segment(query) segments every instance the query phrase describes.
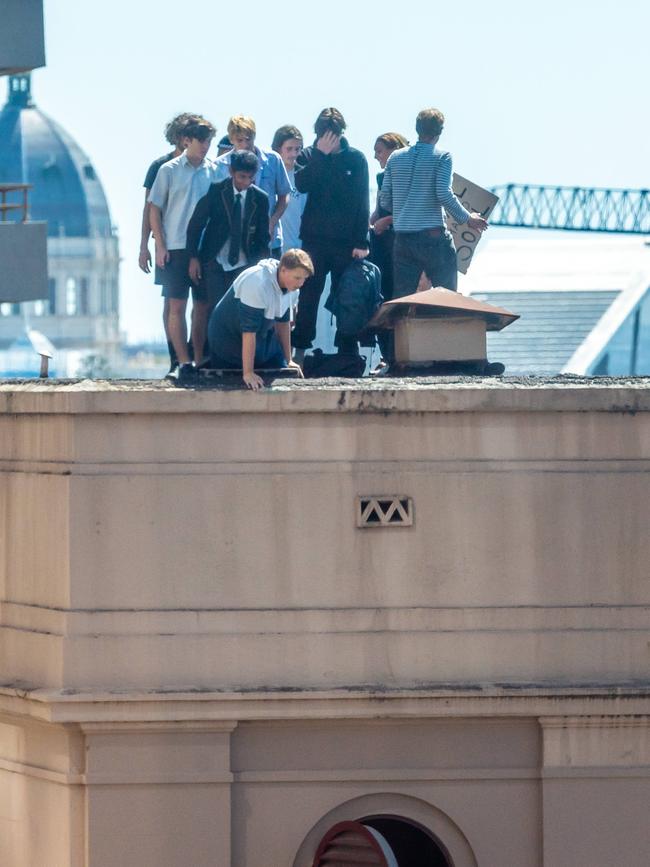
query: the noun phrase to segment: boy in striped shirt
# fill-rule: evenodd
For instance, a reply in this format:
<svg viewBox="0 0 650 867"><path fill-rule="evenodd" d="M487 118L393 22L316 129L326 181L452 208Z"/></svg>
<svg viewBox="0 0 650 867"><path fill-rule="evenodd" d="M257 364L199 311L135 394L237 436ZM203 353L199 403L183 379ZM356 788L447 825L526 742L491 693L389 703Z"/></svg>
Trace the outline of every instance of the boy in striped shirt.
<svg viewBox="0 0 650 867"><path fill-rule="evenodd" d="M392 214L395 233L394 260L394 298L405 296L416 291L422 272L426 273L433 286L442 286L454 291L457 287L457 268L456 253L451 235L446 229L443 216L443 209L460 224L467 224L473 231L482 232L487 228L487 221L478 214L468 212L452 191L452 159L450 153L435 148L443 129L444 116L438 109L425 109L418 114L416 121L417 143L413 146L394 151L387 163L378 203Z"/></svg>

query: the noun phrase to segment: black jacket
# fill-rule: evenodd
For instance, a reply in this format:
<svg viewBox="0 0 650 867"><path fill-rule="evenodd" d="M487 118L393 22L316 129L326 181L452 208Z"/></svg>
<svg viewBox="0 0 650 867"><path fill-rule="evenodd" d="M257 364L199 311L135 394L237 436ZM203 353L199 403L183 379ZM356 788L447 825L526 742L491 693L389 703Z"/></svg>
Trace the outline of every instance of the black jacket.
<svg viewBox="0 0 650 867"><path fill-rule="evenodd" d="M300 236L304 242L332 241L349 244L351 248L365 248L368 242L369 206L369 181L367 160L361 152L349 146L347 139L341 138L341 152L324 156L314 145L303 149L296 160L295 184L298 191L309 194L302 218Z"/></svg>
<svg viewBox="0 0 650 867"><path fill-rule="evenodd" d="M200 199L189 222L187 232L187 249L191 257L198 257L203 263L214 259L230 236L234 203L234 191L231 177L220 182L212 184L205 196ZM242 239L242 247L249 263L253 264L269 255L269 207L268 194L252 184L247 190L244 208Z"/></svg>

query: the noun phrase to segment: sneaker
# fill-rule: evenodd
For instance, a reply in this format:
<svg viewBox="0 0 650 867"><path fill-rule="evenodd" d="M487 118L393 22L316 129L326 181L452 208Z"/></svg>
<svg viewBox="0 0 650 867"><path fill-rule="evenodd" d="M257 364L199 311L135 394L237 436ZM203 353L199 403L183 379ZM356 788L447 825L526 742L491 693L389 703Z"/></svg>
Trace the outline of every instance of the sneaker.
<svg viewBox="0 0 650 867"><path fill-rule="evenodd" d="M196 384L196 369L192 363L185 363L179 365L177 370L175 379L177 384L185 386Z"/></svg>
<svg viewBox="0 0 650 867"><path fill-rule="evenodd" d="M172 363L169 370L165 376L164 375L164 380L175 381L177 377L178 363Z"/></svg>

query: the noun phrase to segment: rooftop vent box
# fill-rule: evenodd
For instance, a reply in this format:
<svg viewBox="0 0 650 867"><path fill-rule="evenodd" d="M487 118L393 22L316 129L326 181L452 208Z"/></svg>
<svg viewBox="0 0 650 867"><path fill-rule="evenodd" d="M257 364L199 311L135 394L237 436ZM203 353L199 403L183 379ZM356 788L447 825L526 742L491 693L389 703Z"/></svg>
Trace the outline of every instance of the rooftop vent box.
<svg viewBox="0 0 650 867"><path fill-rule="evenodd" d="M394 330L395 361L397 367L431 367L437 364L449 364L474 365L478 372L504 372L501 364L501 370L490 370L486 357L486 332L501 330L519 317L509 311L440 287L436 287L384 303L369 324L376 328Z"/></svg>

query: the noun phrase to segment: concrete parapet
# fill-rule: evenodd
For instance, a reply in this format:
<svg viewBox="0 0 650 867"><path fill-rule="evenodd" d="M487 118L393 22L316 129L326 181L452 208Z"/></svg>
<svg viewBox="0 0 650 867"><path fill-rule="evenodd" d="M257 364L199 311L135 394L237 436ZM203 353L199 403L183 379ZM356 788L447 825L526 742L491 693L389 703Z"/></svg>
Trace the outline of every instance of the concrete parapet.
<svg viewBox="0 0 650 867"><path fill-rule="evenodd" d="M645 867L650 843L646 818L650 784L649 590L647 517L650 471L650 382L564 380L554 381L436 381L368 383L284 383L265 392L179 390L152 383L0 383L0 862L11 867L180 867L311 867L320 840L336 822L392 815L426 830L446 854L449 867L609 867ZM358 498L399 519L365 526Z"/></svg>

